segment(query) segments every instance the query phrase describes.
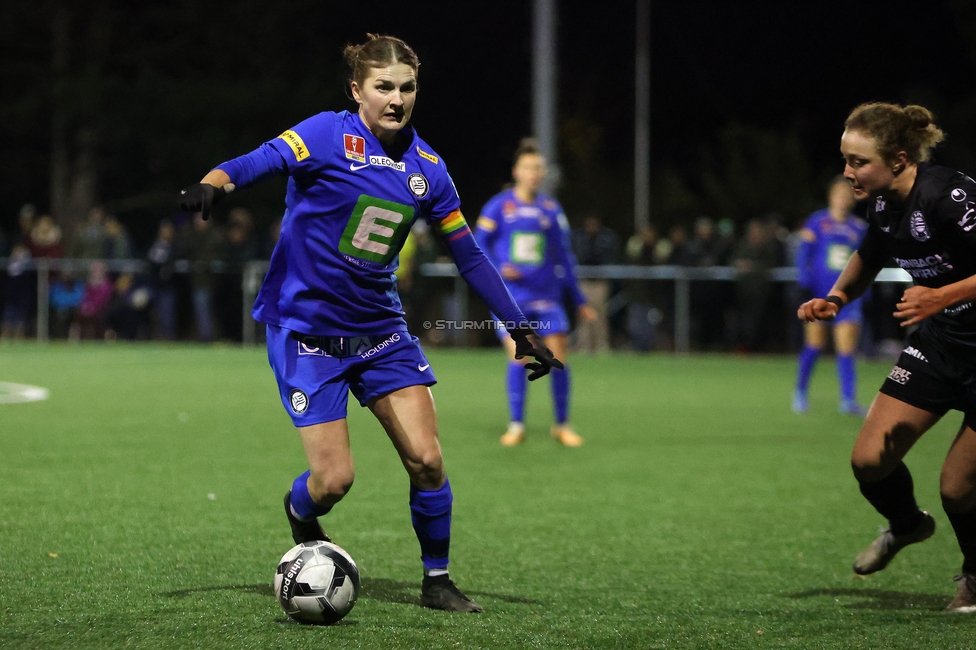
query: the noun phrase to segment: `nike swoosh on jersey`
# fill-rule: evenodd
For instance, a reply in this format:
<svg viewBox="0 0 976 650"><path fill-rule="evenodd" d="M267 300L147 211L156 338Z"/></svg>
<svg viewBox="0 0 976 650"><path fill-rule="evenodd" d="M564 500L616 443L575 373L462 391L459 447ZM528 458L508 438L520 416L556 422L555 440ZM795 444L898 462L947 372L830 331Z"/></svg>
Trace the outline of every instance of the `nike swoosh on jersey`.
<svg viewBox="0 0 976 650"><path fill-rule="evenodd" d="M418 370L422 372L423 371L424 371L430 367L430 363L423 365L418 365Z"/></svg>
<svg viewBox="0 0 976 650"><path fill-rule="evenodd" d="M358 165L354 163L350 163L349 167L351 171L356 171L364 168L369 166L369 163Z"/></svg>

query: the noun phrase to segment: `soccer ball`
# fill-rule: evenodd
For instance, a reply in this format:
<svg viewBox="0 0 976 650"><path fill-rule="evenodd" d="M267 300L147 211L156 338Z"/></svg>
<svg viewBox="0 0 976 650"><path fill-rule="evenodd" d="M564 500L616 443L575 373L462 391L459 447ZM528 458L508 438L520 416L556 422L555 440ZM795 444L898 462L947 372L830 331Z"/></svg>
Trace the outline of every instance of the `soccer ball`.
<svg viewBox="0 0 976 650"><path fill-rule="evenodd" d="M351 611L359 595L360 585L359 571L355 563L346 551L334 544L322 541L310 541L295 546L282 557L275 572L274 589L279 602L286 613L296 620L306 623L330 624L338 621Z"/></svg>

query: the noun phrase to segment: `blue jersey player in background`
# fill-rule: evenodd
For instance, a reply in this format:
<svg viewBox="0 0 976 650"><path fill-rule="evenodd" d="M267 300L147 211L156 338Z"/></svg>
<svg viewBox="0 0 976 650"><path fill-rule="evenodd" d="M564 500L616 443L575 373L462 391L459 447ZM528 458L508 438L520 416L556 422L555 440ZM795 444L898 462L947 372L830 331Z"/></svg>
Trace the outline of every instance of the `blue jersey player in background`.
<svg viewBox="0 0 976 650"><path fill-rule="evenodd" d="M565 360L569 322L563 306L563 296L568 295L579 311L580 318L592 320L597 316L576 284L575 261L569 241L569 228L561 207L555 200L539 192L546 170L545 162L532 139L524 139L516 151L512 173L516 185L491 198L482 210L477 222L476 239L489 258L499 270L516 302L556 357ZM506 380L510 411L510 423L500 442L506 446L518 445L525 440L524 412L527 384L524 370L518 357L515 342L504 328L497 330L509 357ZM567 366L552 373L552 390L555 422L551 430L551 436L563 445L577 447L583 445L583 438L569 427L570 374Z"/></svg>
<svg viewBox="0 0 976 650"><path fill-rule="evenodd" d="M249 154L221 164L180 195L180 207L209 216L213 203L228 193L277 174L289 177L281 235L253 310L255 319L266 324L268 352L283 404L300 433L310 469L295 479L284 503L295 543L328 539L318 520L346 495L355 475L346 418L348 391L373 412L395 446L410 479L409 503L424 570L420 603L429 608L479 613L483 609L457 589L447 571L453 497L442 459L430 387L436 380L417 339L408 333L396 288L398 254L414 220L423 219L442 236L466 281L496 314L518 325L514 331L519 356L536 358L528 365L531 380L561 366L532 330L498 274L478 246L459 209L459 199L444 162L408 125L416 98L419 61L413 50L398 38L371 35L364 44L346 47L345 57L352 70L350 88L359 112L324 112L307 119Z"/></svg>
<svg viewBox="0 0 976 650"><path fill-rule="evenodd" d="M816 296L827 295L846 265L851 255L858 247L867 229L867 222L849 213L855 201L850 181L839 175L828 186L828 208L812 213L801 231L801 240L797 256L798 284ZM861 298L844 306L832 322L818 321L806 323L804 331L804 346L800 355L797 382L792 405L794 412L803 413L808 410L808 387L810 378L819 355L826 345L827 331L832 326L840 390L840 413L863 416L865 410L856 402L856 385L855 358L862 321Z"/></svg>

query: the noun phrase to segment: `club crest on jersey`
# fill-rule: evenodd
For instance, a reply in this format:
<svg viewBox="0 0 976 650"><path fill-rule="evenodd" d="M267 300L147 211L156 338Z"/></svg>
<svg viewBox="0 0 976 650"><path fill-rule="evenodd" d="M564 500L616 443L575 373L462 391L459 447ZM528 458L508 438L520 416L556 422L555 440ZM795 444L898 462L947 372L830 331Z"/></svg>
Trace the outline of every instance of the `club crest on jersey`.
<svg viewBox="0 0 976 650"><path fill-rule="evenodd" d="M420 173L412 173L407 180L408 187L415 196L419 198L423 198L429 193L429 185L428 181L424 175Z"/></svg>
<svg viewBox="0 0 976 650"><path fill-rule="evenodd" d="M876 198L875 212L880 212L884 211L886 205L883 197L879 196Z"/></svg>
<svg viewBox="0 0 976 650"><path fill-rule="evenodd" d="M967 193L963 190L959 188L956 188L951 191L951 197L953 201L962 203L967 197Z"/></svg>
<svg viewBox="0 0 976 650"><path fill-rule="evenodd" d="M360 136L349 134L344 134L344 146L346 158L363 163L367 162L365 151L365 140Z"/></svg>
<svg viewBox="0 0 976 650"><path fill-rule="evenodd" d="M290 394L290 404L294 412L299 415L303 413L308 409L309 401L307 396L301 389L293 389Z"/></svg>
<svg viewBox="0 0 976 650"><path fill-rule="evenodd" d="M923 242L929 240L931 236L923 217L923 213L921 211L917 211L912 214L910 221L910 228L912 236L918 241Z"/></svg>

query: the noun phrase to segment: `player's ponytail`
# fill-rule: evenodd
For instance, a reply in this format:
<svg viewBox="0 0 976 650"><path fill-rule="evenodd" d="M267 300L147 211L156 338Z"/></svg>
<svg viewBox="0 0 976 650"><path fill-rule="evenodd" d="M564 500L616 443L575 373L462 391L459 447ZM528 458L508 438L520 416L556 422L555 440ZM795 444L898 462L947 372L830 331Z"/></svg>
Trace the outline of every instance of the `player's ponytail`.
<svg viewBox="0 0 976 650"><path fill-rule="evenodd" d="M909 161L913 163L929 160L933 148L944 139L944 133L935 123L935 119L930 109L917 105L910 105L903 107L898 104L875 102L860 105L853 110L845 122L845 130L864 133L874 139L879 153L886 161L893 161L900 151L904 151Z"/></svg>

